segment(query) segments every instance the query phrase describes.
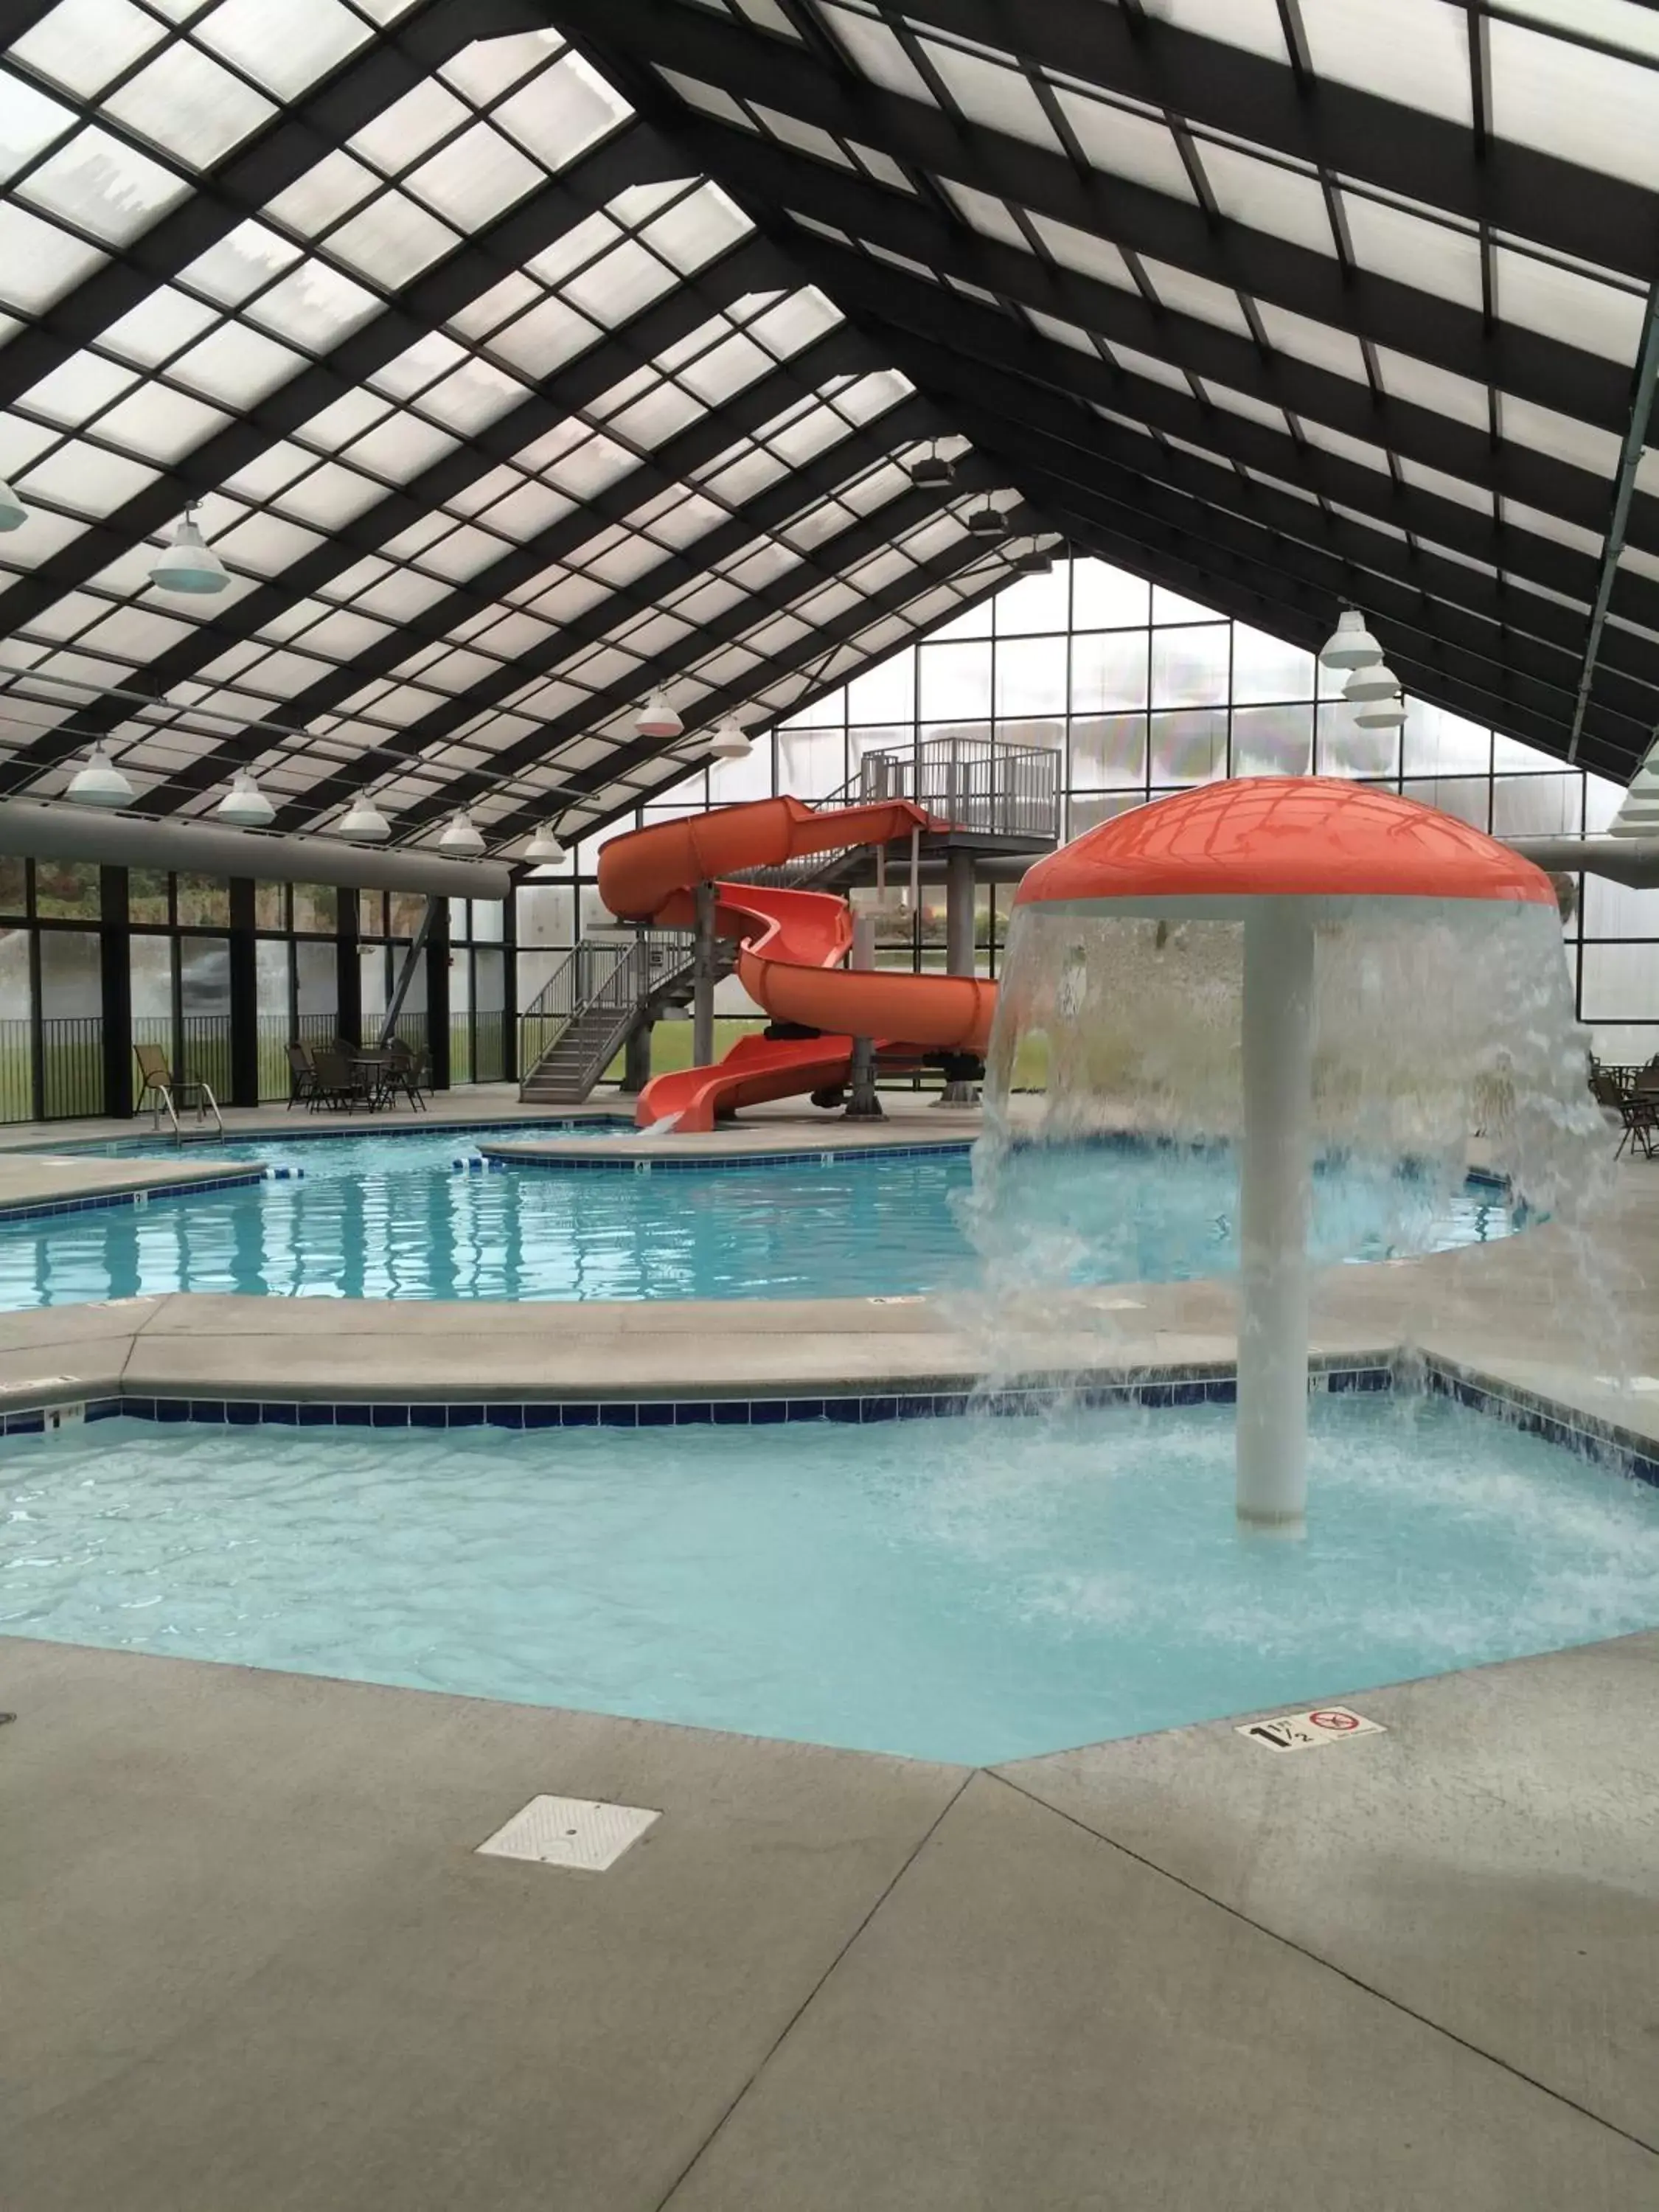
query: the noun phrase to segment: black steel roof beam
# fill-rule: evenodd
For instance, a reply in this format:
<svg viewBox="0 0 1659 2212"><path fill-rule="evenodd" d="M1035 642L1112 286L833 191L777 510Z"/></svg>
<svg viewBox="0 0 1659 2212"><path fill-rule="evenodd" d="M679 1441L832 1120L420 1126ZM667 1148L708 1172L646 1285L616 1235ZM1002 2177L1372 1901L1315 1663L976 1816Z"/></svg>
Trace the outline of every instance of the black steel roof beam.
<svg viewBox="0 0 1659 2212"><path fill-rule="evenodd" d="M642 688L684 677L713 650L738 641L768 617L786 613L810 586L793 568L697 628L650 661L642 672L608 684L492 755L488 767L458 771L438 798L417 802L400 817L405 832L453 805L465 804L586 733L641 696ZM413 763L477 713L476 693L465 702L468 713L434 714L411 725L372 761L343 765L287 805L274 826L290 827L331 807L393 765ZM927 520L939 507L938 494L913 489L849 524L823 544L823 551L844 571L882 550L894 538ZM961 474L964 490L986 489L993 480L990 467L975 455ZM644 611L657 602L648 587L637 592L638 611ZM746 680L751 689L770 679L754 674ZM701 701L695 710L700 722L708 717Z"/></svg>
<svg viewBox="0 0 1659 2212"><path fill-rule="evenodd" d="M1303 98L1291 68L1149 15L1132 22L1118 7L1058 0L901 0L907 17L1147 105L1176 106L1187 118L1314 167L1328 168L1475 222L1483 221L1564 253L1647 283L1659 267L1659 209L1649 191L1515 142L1495 138L1483 163L1475 164L1468 130L1454 122L1331 79L1317 79L1315 98ZM555 0L555 15L574 21L571 0Z"/></svg>
<svg viewBox="0 0 1659 2212"><path fill-rule="evenodd" d="M1597 669L1607 633L1606 624L1626 544L1635 500L1636 477L1647 442L1656 384L1659 380L1659 282L1649 292L1629 423L1616 475L1597 587L1588 626L1568 758L1576 761L1590 701L1600 677L1605 689L1605 672Z"/></svg>
<svg viewBox="0 0 1659 2212"><path fill-rule="evenodd" d="M510 31L544 27L547 15L535 0L429 0L348 59L301 100L282 108L259 133L196 180L191 197L129 244L14 337L0 355L0 406L9 403L178 273L469 44ZM5 35L14 41L23 34L7 11Z"/></svg>
<svg viewBox="0 0 1659 2212"><path fill-rule="evenodd" d="M751 539L797 514L805 497L830 495L863 468L879 461L895 443L923 435L934 418L930 404L917 396L793 470L686 548L670 551L637 581L615 588L544 641L455 696L453 709L440 710L448 727L456 729L485 707L502 703L529 680L565 660L587 643L599 642L631 616L656 605L665 592L707 574L714 564L740 551ZM333 694L386 670L370 667L367 655L241 730L147 795L147 811L167 813L234 769L255 760L270 750L280 729L305 725L340 703ZM384 746L368 746L349 772L353 789L409 755L403 733L388 729ZM401 634L377 651L407 657L408 638ZM421 723L423 742L434 737L438 712ZM575 519L568 517L553 528L562 530ZM544 555L527 573L547 565Z"/></svg>
<svg viewBox="0 0 1659 2212"><path fill-rule="evenodd" d="M686 133L690 151L733 190L772 206L795 209L933 269L1159 357L1182 368L1460 477L1599 530L1605 521L1607 489L1601 476L1516 444L1495 447L1487 434L1428 408L1378 394L1362 382L1283 354L1265 353L1241 335L1177 311L1152 308L1139 295L1057 265L939 217L914 200L848 176L728 125L698 123ZM1659 501L1644 495L1636 514L1638 540L1659 553ZM828 272L840 265L825 258L844 250L813 235L803 239L799 258Z"/></svg>
<svg viewBox="0 0 1659 2212"><path fill-rule="evenodd" d="M1200 407L1183 394L1112 368L1094 358L1036 337L994 310L852 253L813 240L803 259L820 271L820 280L915 380L935 393L990 398L1006 414L1029 416L1059 392L1090 405L1101 405L1322 495L1589 605L1594 595L1597 564L1590 556L1512 524L1500 525L1458 502L1417 487L1401 487L1389 475L1314 447L1294 447L1284 434L1243 417ZM1616 610L1659 632L1659 584L1625 570Z"/></svg>
<svg viewBox="0 0 1659 2212"><path fill-rule="evenodd" d="M645 0L557 0L556 13L569 27L613 38L636 54L774 107L834 134L859 138L899 161L969 185L1342 330L1347 330L1604 428L1623 428L1629 372L1601 356L1510 324L1488 328L1480 313L1384 276L1346 274L1339 259L1224 218L1116 175L1078 172L1063 155L952 115L866 82L845 86L806 53L694 7ZM1650 230L1655 227L1654 201L1643 195ZM1089 15L1120 15L1118 9L1097 5ZM831 167L829 174L858 183L847 171ZM1277 70L1295 98L1291 71Z"/></svg>
<svg viewBox="0 0 1659 2212"><path fill-rule="evenodd" d="M951 580L986 557L986 547L979 541L966 538L960 546L918 566L915 571L831 619L782 654L746 673L740 683L722 687L697 703L698 719L710 720L744 705L755 690L797 674L825 655L826 648L852 643L862 630L887 616L898 614L932 587ZM500 847L525 834L538 822L580 806L584 797L602 789L633 769L662 754L665 740L641 740L619 750L603 763L575 771L560 793L541 795L487 830L493 846ZM1045 528L1046 524L1016 510L1014 522L1024 532ZM854 673L843 671L818 690L834 690L852 680ZM888 643L878 649L882 658L895 648ZM682 775L696 763L681 763ZM791 701L787 711L793 714L799 702Z"/></svg>
<svg viewBox="0 0 1659 2212"><path fill-rule="evenodd" d="M1575 669L1571 657L1425 600L1419 589L1370 565L1356 562L1323 538L1322 512L1310 506L1301 532L1289 536L1236 504L1224 505L1229 477L1220 471L1213 500L1189 486L1158 482L1127 468L1085 463L1062 448L1055 454L1029 453L1014 468L1024 487L1044 507L1065 501L1073 513L1105 510L1104 520L1144 515L1255 568L1264 579L1291 578L1322 595L1328 609L1351 601L1379 622L1389 661L1406 654L1491 699L1492 719L1510 711L1533 715L1558 732L1553 750L1564 750L1570 735ZM1647 724L1640 714L1607 707L1596 710L1594 727L1607 744L1641 751ZM1659 695L1645 694L1649 713Z"/></svg>
<svg viewBox="0 0 1659 2212"><path fill-rule="evenodd" d="M173 520L188 500L209 494L335 400L357 391L374 374L487 289L502 252L511 264L538 252L641 174L684 175L685 160L653 139L629 154L623 140L612 140L413 283L388 308L181 458L150 485L104 518L93 520L74 541L9 586L0 598L0 622L16 627ZM614 381L635 364L629 354L636 332L649 334L654 318L671 321L703 297L732 297L744 290L793 281L775 247L758 237L748 239L568 365L573 372L598 357L623 362L605 381ZM377 549L382 515L396 517L380 534L391 535L427 510L410 486L392 489L365 514L332 531L332 542L362 551ZM487 461L472 453L476 475L501 457L486 447ZM488 235L491 258L482 264L475 248Z"/></svg>
<svg viewBox="0 0 1659 2212"><path fill-rule="evenodd" d="M747 388L727 409L710 411L640 460L637 466L544 529L504 553L422 611L402 618L384 637L289 699L272 702L268 716L289 726L331 711L368 681L395 671L420 643L455 643L455 628L486 606L501 605L507 595L582 544L608 523L621 522L650 496L684 481L738 440L800 398L802 384L850 372L867 360L866 343L845 323ZM205 641L196 629L144 668L143 678L159 694L194 674L234 636L249 636L296 596L289 586L297 570L301 587L318 569L323 579L337 572L339 560L320 547L276 581L238 604L233 623L212 627ZM82 736L105 732L131 717L130 702L111 697L76 716ZM514 451L568 415L548 383L547 396L533 404L544 412L526 419L532 426L512 434ZM261 749L241 751L229 740L218 759L237 764ZM453 495L434 486L430 505ZM450 467L455 455L434 465L434 473Z"/></svg>
<svg viewBox="0 0 1659 2212"><path fill-rule="evenodd" d="M388 495L350 524L334 528L315 549L243 598L224 619L204 623L142 672L161 690L194 673L231 643L252 635L275 616L315 592L360 556L380 554L386 541L497 466L500 461L598 397L653 354L672 344L717 310L720 301L754 289L757 276L776 269L775 252L763 240L750 239L708 270L707 289L678 286L626 325L539 383L533 398L492 426L495 435L513 440L498 453L459 448ZM58 579L15 606L17 590L0 597L0 619L21 626L131 545L131 537L112 544L112 525L104 525L100 556L84 563L84 573ZM446 604L475 612L497 604L495 591L483 585L479 575L450 589ZM417 641L426 633L417 618L405 626ZM175 513L180 501L175 492L167 511ZM78 538L64 556L76 553L84 541Z"/></svg>
<svg viewBox="0 0 1659 2212"><path fill-rule="evenodd" d="M1583 619L1571 609L1518 589L1401 538L1239 475L1236 471L1073 409L1051 410L1041 422L1014 417L988 393L981 403L965 389L955 403L959 422L981 448L1007 460L1012 470L1035 464L1063 482L1068 472L1123 471L1136 483L1158 483L1270 529L1279 538L1326 550L1360 570L1392 580L1409 592L1427 635L1450 635L1463 623L1474 647L1510 658L1526 672L1571 692L1576 688ZM1632 652L1601 693L1609 708L1642 723L1659 715L1659 648L1630 635ZM1356 588L1351 580L1332 586L1337 605Z"/></svg>

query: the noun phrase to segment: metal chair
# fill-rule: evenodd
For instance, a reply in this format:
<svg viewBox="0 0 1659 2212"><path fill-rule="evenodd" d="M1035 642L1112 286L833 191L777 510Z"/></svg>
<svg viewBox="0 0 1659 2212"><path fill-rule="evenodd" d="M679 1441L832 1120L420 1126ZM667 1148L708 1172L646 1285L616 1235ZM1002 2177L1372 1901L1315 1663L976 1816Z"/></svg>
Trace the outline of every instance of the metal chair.
<svg viewBox="0 0 1659 2212"><path fill-rule="evenodd" d="M315 1068L311 1047L303 1041L291 1041L286 1048L290 1072L290 1096L288 1103L289 1109L298 1101L314 1108L317 1089Z"/></svg>
<svg viewBox="0 0 1659 2212"><path fill-rule="evenodd" d="M134 1048L142 1080L136 1109L141 1114L147 1100L151 1103L153 1127L158 1130L163 1106L177 1138L183 1139L178 1107L194 1108L198 1125L204 1123L210 1110L219 1134L225 1133L219 1105L210 1085L202 1079L187 1075L176 1079L161 1047L137 1043Z"/></svg>
<svg viewBox="0 0 1659 2212"><path fill-rule="evenodd" d="M414 1110L427 1110L422 1093L428 1077L425 1050L414 1048L403 1039L394 1038L388 1044L388 1095L395 1095L398 1091L408 1098Z"/></svg>

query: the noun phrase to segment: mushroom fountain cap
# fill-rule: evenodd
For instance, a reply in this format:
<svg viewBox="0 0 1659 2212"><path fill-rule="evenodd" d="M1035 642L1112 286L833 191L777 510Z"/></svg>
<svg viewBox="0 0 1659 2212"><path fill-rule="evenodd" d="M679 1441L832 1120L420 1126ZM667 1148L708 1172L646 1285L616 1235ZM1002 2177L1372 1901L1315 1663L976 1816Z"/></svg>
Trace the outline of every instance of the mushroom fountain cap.
<svg viewBox="0 0 1659 2212"><path fill-rule="evenodd" d="M1379 787L1325 777L1259 777L1220 781L1156 801L1103 823L1030 867L1018 887L1015 903L1094 910L1112 905L1219 916L1241 914L1248 902L1266 897L1479 899L1553 907L1556 896L1545 872L1504 845L1455 817Z"/></svg>

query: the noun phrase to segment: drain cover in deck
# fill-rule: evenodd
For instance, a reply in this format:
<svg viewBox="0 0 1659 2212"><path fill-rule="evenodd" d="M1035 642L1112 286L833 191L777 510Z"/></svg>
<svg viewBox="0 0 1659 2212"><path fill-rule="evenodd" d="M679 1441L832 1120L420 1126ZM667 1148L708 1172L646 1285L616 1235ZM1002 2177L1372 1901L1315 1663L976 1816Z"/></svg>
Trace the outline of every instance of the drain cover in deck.
<svg viewBox="0 0 1659 2212"><path fill-rule="evenodd" d="M479 1855L500 1856L588 1871L607 1871L660 1816L657 1811L599 1802L540 1795L532 1799L477 1849Z"/></svg>

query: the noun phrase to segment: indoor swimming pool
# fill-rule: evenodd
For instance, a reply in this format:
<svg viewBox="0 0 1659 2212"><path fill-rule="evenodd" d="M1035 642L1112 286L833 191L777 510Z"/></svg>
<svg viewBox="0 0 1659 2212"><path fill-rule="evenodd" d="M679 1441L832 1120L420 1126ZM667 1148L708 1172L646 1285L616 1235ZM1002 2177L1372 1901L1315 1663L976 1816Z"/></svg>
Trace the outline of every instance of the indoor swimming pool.
<svg viewBox="0 0 1659 2212"><path fill-rule="evenodd" d="M1352 1393L1315 1401L1309 1536L1298 1544L1242 1539L1232 1520L1232 1408L1117 1409L875 1422L540 1430L220 1427L117 1419L0 1447L0 1632L582 1709L936 1759L984 1763L1275 1705L1295 1705L1659 1624L1659 1492L1443 1399Z"/></svg>
<svg viewBox="0 0 1659 2212"><path fill-rule="evenodd" d="M576 1172L479 1163L471 1130L289 1139L285 1135L205 1147L202 1161L261 1162L283 1178L33 1220L0 1222L0 1311L172 1291L435 1299L594 1300L845 1297L938 1292L970 1286L984 1255L1006 1271L1040 1262L1050 1278L1085 1284L1181 1279L1226 1272L1236 1264L1234 1170L1226 1152L1035 1146L1015 1160L994 1203L975 1198L968 1147L896 1158L849 1157L687 1172ZM1431 1206L1406 1183L1333 1174L1319 1179L1314 1243L1326 1260L1383 1259L1398 1249L1429 1249L1504 1236L1511 1226L1501 1188L1476 1182Z"/></svg>

